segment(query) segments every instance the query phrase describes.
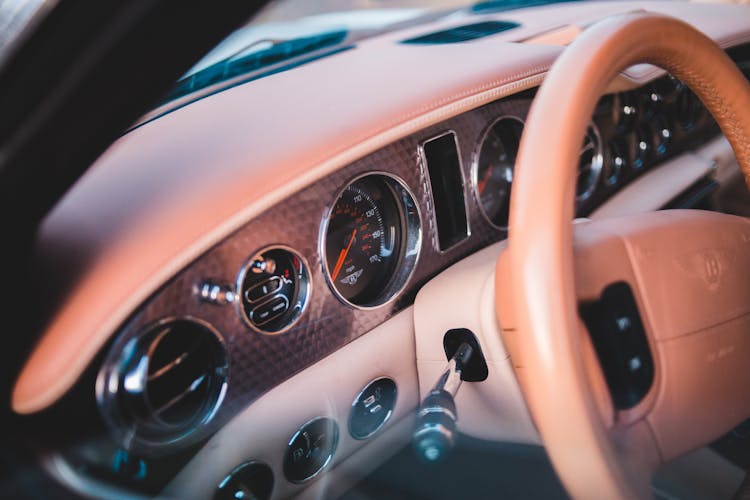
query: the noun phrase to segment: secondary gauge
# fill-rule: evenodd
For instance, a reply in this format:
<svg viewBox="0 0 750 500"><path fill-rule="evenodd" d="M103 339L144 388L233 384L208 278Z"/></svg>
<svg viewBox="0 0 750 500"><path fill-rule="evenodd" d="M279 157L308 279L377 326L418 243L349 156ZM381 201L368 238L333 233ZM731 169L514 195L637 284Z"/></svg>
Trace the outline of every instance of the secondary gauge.
<svg viewBox="0 0 750 500"><path fill-rule="evenodd" d="M370 174L354 180L339 193L323 224L322 252L325 273L332 290L344 301L359 308L375 307L388 301L404 287L415 266L421 242L421 233L418 210L412 196L400 181L387 174Z"/></svg>
<svg viewBox="0 0 750 500"><path fill-rule="evenodd" d="M514 167L524 123L520 119L513 117L501 117L490 126L481 139L478 151L475 155L472 176L475 191L482 213L490 223L499 228L507 227L509 211L510 194L514 171Z"/></svg>
<svg viewBox="0 0 750 500"><path fill-rule="evenodd" d="M274 334L286 331L300 316L308 300L310 285L308 270L302 258L290 249L283 247L270 247L257 252L251 257L240 273L237 286L239 298L238 305L243 318L252 327L264 333Z"/></svg>
<svg viewBox="0 0 750 500"><path fill-rule="evenodd" d="M593 194L597 187L603 164L603 148L598 128L592 123L588 128L586 132L580 154L578 173L576 188L576 199L579 203L585 201Z"/></svg>

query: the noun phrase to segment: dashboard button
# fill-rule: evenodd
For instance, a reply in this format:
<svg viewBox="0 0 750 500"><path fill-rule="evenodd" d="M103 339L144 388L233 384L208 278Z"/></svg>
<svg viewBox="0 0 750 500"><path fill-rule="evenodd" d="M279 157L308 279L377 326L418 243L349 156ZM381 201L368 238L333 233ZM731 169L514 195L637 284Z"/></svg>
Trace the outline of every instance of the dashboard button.
<svg viewBox="0 0 750 500"><path fill-rule="evenodd" d="M390 417L394 409L397 397L397 389L396 384L392 379L383 377L373 381L364 388L353 402L348 424L350 435L356 439L367 439L376 433L386 422Z"/></svg>
<svg viewBox="0 0 750 500"><path fill-rule="evenodd" d="M246 290L245 297L249 302L255 302L275 292L281 288L281 279L278 277L273 277L265 281Z"/></svg>
<svg viewBox="0 0 750 500"><path fill-rule="evenodd" d="M330 462L337 448L339 434L337 422L329 418L318 417L303 425L292 437L288 444L283 464L284 473L288 480L294 483L303 483L317 476Z"/></svg>
<svg viewBox="0 0 750 500"><path fill-rule="evenodd" d="M258 326L262 325L284 314L289 309L289 301L284 295L278 295L270 300L254 308L251 313L251 320Z"/></svg>
<svg viewBox="0 0 750 500"><path fill-rule="evenodd" d="M214 500L235 500L239 499L256 500L266 500L270 498L273 490L274 481L272 469L267 465L259 462L252 461L243 464L234 469L219 485L214 496Z"/></svg>

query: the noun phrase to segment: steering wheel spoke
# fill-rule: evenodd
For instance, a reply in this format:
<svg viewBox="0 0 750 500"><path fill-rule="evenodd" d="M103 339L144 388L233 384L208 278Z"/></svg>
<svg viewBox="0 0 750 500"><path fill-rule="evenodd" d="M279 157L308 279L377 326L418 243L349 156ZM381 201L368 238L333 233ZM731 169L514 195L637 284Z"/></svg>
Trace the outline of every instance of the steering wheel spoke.
<svg viewBox="0 0 750 500"><path fill-rule="evenodd" d="M614 338L611 344L625 352L599 354L599 364L605 373L618 361L637 375L650 360L653 372L649 386L637 402L617 412L611 420L611 428L621 430L643 421L652 433L662 459L668 460L715 439L750 415L750 398L742 396L750 371L750 224L745 218L700 211L664 211L616 219L577 224L573 233L577 299L589 308L602 307L602 296L613 287L624 285L631 289L636 303L638 318L622 313L622 309L604 312L612 327L588 332L591 337L608 335ZM631 335L638 320L642 325L648 352L632 352L634 342L627 338L618 344L621 337ZM609 391L618 390L610 380Z"/></svg>
<svg viewBox="0 0 750 500"><path fill-rule="evenodd" d="M750 415L750 395L746 382L750 376L750 222L744 218L702 211L667 211L640 215L612 225L626 243L642 300L660 379L655 396L646 418L657 440L663 459L668 460L717 438Z"/></svg>

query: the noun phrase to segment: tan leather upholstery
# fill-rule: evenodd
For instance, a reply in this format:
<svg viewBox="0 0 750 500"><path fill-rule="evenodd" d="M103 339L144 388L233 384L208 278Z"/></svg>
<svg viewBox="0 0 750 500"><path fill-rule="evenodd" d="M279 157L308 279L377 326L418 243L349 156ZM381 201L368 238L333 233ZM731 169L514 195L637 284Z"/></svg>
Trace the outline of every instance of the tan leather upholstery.
<svg viewBox="0 0 750 500"><path fill-rule="evenodd" d="M640 63L651 63L663 67L692 87L715 117L731 143L746 177L750 170L750 87L731 61L711 40L685 23L663 16L643 12L612 17L589 28L558 58L537 95L528 118L518 158L512 199L508 250L499 258L496 276L498 314L529 408L558 474L572 496L584 498L622 498L650 496L650 474L659 461L684 451L669 432L681 415L652 412L653 419L643 419L647 411L615 415L611 430L601 415L608 405L600 390L590 389L600 376L590 356L577 313L576 270L574 264L573 215L576 168L581 141L598 97L621 69ZM709 431L700 430L698 440L689 440L689 447L715 436L716 429L736 423L746 409L744 405L721 422L715 418L730 407L701 408L693 398L690 402L671 400L670 385L679 380L677 399L709 396L708 385L714 391L731 389L724 377L717 385L704 384L689 375L689 364L712 354L704 346L684 352L660 346L656 358L656 393L649 394L643 404L676 404L683 412L689 405L700 417L687 420L697 425L712 424ZM600 264L598 272L628 271L629 262L638 258L622 239L613 239L604 254L621 262ZM746 341L734 336L730 341L739 357L747 353ZM717 356L716 369L739 369L727 356ZM641 302L640 309L657 318L660 312L651 310L664 304ZM586 235L585 224L576 226L581 238L594 238L593 233ZM648 333L662 341L662 333L654 333L654 322ZM684 426L672 428L683 439ZM749 394L735 394L739 399L750 399ZM631 277L642 287L650 284ZM725 272L735 272L734 263ZM743 289L743 301L750 297Z"/></svg>

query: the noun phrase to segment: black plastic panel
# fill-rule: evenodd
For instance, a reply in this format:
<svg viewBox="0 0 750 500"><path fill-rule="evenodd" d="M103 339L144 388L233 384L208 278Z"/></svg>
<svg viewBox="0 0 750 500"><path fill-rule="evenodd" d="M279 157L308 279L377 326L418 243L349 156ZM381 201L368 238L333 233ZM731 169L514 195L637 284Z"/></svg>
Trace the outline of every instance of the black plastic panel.
<svg viewBox="0 0 750 500"><path fill-rule="evenodd" d="M581 305L580 312L590 334L616 408L621 409L631 408L641 401L652 385L654 376L654 365L649 345L634 296L628 284L621 281L607 287L598 301Z"/></svg>
<svg viewBox="0 0 750 500"><path fill-rule="evenodd" d="M748 419L711 444L711 448L742 469L747 471L750 467L750 419Z"/></svg>
<svg viewBox="0 0 750 500"><path fill-rule="evenodd" d="M464 343L468 344L472 349L472 354L468 362L463 368L461 375L461 380L468 382L478 382L486 380L488 376L488 368L479 343L474 333L468 329L463 328L459 329L451 329L444 335L443 344L446 357L449 361L455 355L461 345Z"/></svg>
<svg viewBox="0 0 750 500"><path fill-rule="evenodd" d="M422 147L424 162L427 169L437 225L438 240L440 249L444 251L459 243L468 237L469 231L465 206L464 178L462 173L455 133L449 132L424 143Z"/></svg>

